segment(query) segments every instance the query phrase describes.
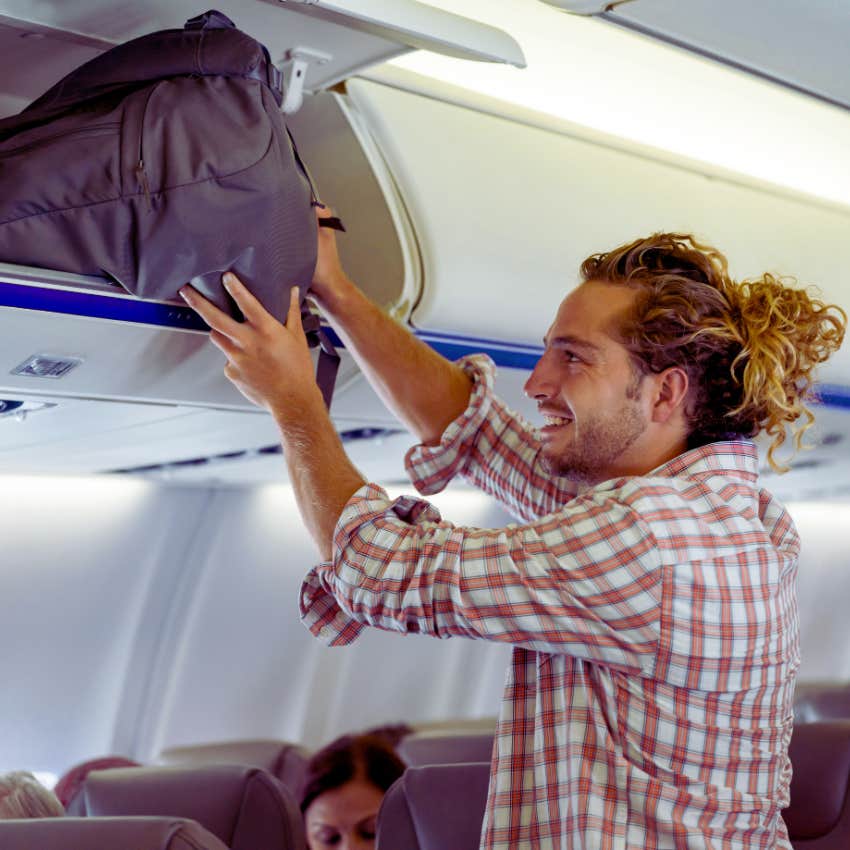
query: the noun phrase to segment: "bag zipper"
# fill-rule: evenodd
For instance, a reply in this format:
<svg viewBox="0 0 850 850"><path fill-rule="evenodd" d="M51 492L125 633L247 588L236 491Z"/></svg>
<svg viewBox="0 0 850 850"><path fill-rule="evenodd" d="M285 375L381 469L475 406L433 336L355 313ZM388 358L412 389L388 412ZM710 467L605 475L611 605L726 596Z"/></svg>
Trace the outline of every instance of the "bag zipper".
<svg viewBox="0 0 850 850"><path fill-rule="evenodd" d="M147 203L147 207L150 212L153 209L151 192L148 177L146 173L144 159L144 126L147 110L152 96L159 85L158 83L150 89L147 95L142 112L139 135L138 154L138 163L135 169L135 173L137 181L141 187Z"/></svg>

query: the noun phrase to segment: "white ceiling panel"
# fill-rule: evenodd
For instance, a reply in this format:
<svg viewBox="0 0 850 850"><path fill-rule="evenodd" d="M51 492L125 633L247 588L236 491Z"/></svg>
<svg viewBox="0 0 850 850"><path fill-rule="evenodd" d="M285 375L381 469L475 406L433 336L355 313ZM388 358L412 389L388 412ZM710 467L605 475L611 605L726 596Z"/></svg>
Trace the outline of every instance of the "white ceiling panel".
<svg viewBox="0 0 850 850"><path fill-rule="evenodd" d="M847 72L847 53L850 42L850 5L844 0L767 0L687 0L630 0L608 3L579 0L542 0L550 5L583 15L590 15L666 41L761 76L850 110L850 76Z"/></svg>

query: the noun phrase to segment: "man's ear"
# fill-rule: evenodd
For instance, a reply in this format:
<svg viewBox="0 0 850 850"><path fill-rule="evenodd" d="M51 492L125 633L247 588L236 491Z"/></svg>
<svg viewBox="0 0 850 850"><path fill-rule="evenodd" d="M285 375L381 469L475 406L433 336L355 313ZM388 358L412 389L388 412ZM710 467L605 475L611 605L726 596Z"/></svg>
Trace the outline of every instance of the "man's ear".
<svg viewBox="0 0 850 850"><path fill-rule="evenodd" d="M671 367L655 375L655 393L652 410L652 422L667 423L678 414L684 415L684 411L689 389L689 379L685 370L679 367Z"/></svg>

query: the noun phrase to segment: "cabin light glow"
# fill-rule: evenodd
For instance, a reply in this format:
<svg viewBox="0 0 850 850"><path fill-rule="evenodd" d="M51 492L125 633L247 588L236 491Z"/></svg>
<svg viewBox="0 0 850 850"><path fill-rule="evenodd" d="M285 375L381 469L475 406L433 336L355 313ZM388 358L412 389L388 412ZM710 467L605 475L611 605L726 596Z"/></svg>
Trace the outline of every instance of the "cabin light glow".
<svg viewBox="0 0 850 850"><path fill-rule="evenodd" d="M420 50L393 60L394 65L577 124L838 203L850 206L850 170L847 166L850 147L850 113L713 62L592 19L572 16L530 0L427 0L431 4L505 29L521 44L529 66L525 69L466 62Z"/></svg>
<svg viewBox="0 0 850 850"><path fill-rule="evenodd" d="M38 781L49 790L52 790L55 786L59 778L57 774L49 771L32 771L33 774Z"/></svg>
<svg viewBox="0 0 850 850"><path fill-rule="evenodd" d="M828 501L786 501L785 506L799 528L801 535L805 539L809 534L819 539L829 540L834 539L836 529L847 527L850 523L850 500L832 502ZM805 526L805 535L802 531ZM840 546L844 547L843 541Z"/></svg>
<svg viewBox="0 0 850 850"><path fill-rule="evenodd" d="M485 517L494 504L494 500L485 493L466 487L453 487L436 494L424 497L417 494L412 484L405 487L396 485L386 487L388 495L392 500L404 496L411 496L424 499L432 504L439 510L443 520L458 525L470 523L474 525L481 522L481 518Z"/></svg>
<svg viewBox="0 0 850 850"><path fill-rule="evenodd" d="M481 518L488 518L495 508L495 501L485 493L463 486L451 487L443 492L426 497L419 496L412 484L406 485L393 484L384 486L390 500L405 496L424 499L434 505L440 512L444 520L455 524L480 523ZM273 527L279 526L282 521L291 521L293 516L298 516L298 510L292 486L288 484L270 484L259 488L251 497L254 501L251 509L256 510L259 523ZM504 525L494 517L494 524Z"/></svg>
<svg viewBox="0 0 850 850"><path fill-rule="evenodd" d="M46 492L51 494L51 505L64 503L77 509L84 503L86 510L101 509L122 514L136 510L141 507L144 501L154 495L157 487L156 483L135 478L100 475L78 476L46 475L13 475L3 474L3 487L5 495L5 509L7 518L14 515L16 505L37 504Z"/></svg>

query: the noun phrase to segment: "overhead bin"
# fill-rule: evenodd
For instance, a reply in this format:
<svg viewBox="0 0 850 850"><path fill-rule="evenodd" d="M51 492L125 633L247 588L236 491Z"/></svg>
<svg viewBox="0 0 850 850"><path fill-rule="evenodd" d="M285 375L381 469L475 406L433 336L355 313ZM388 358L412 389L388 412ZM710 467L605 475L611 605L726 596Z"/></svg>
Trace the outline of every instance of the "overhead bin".
<svg viewBox="0 0 850 850"><path fill-rule="evenodd" d="M48 444L57 449L51 467L70 471L135 466L261 448L276 440L273 426L222 376L223 356L207 343L204 324L182 303L141 301L107 280L0 264L0 398L21 409L14 418L0 417L0 469L44 468L34 462ZM297 112L303 92L316 92L369 65L417 48L429 49L468 59L524 65L521 49L509 35L486 25L409 0L269 0L232 0L218 4L221 10L268 47L272 58L287 78L287 112ZM196 0L140 0L130 8L105 0L77 4L0 1L0 115L16 112L75 67L113 45L158 29L177 28L198 12ZM307 109L319 124L311 135L324 144L310 159L335 197L357 198L357 215L346 221L350 236L341 248L345 262L364 282L371 297L405 319L421 287L416 241L379 155L369 148L368 133ZM366 387L352 395L351 388L362 382L352 361L344 355L332 410L340 430L355 432L364 424L379 428L396 423ZM126 447L126 462L97 442L101 433L113 448ZM186 425L197 432L194 441L186 441ZM299 118L300 127L309 127L314 118ZM63 451L71 464L55 462ZM89 437L69 441L71 433ZM305 153L311 141L299 140ZM202 407L226 413L205 413Z"/></svg>
<svg viewBox="0 0 850 850"><path fill-rule="evenodd" d="M747 0L689 0L685 3L666 0L622 0L616 3L597 0L541 0L570 13L593 17L646 35L749 72L846 109L850 109L850 77L846 72L847 45L850 34L850 5L832 0Z"/></svg>

